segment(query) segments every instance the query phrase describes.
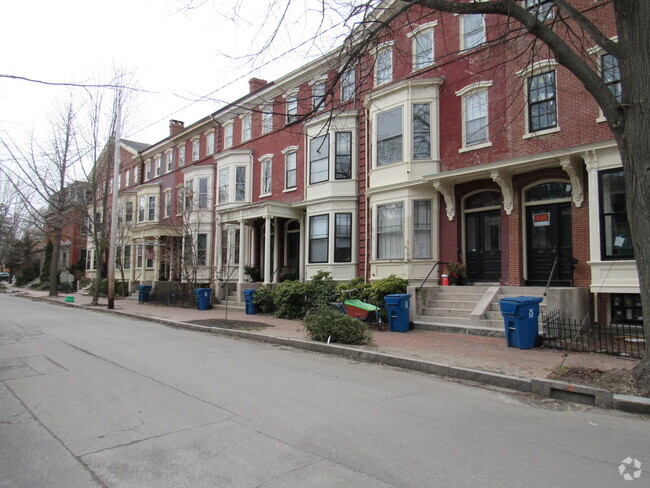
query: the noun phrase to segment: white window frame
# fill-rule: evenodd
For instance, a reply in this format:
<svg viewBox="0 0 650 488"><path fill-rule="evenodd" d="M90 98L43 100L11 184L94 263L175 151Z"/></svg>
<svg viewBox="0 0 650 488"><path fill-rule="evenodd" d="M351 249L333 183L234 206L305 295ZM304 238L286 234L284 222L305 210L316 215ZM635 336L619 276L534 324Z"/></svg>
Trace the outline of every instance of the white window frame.
<svg viewBox="0 0 650 488"><path fill-rule="evenodd" d="M393 46L395 45L395 41L391 41L380 44L372 53L374 56L374 86L377 87L389 83L393 81Z"/></svg>
<svg viewBox="0 0 650 488"><path fill-rule="evenodd" d="M197 178L197 208L201 210L209 209L210 204L210 177L201 176ZM206 191L202 191L202 183L204 183L204 190Z"/></svg>
<svg viewBox="0 0 650 488"><path fill-rule="evenodd" d="M377 205L375 208L375 222L376 220L375 233L376 239L375 252L376 259L384 261L389 260L404 260L404 242L405 214L404 209L405 205L405 201L398 201ZM390 206L398 206L401 214L399 219L401 220L399 230L395 231L387 231L380 232L380 226L381 208ZM397 246L398 253L395 255L382 255L380 252L380 243L383 234L395 234L400 236L400 241L399 246Z"/></svg>
<svg viewBox="0 0 650 488"><path fill-rule="evenodd" d="M435 62L435 49L434 28L437 24L437 21L433 21L419 26L406 35L412 40L412 71L418 71L427 67L432 66ZM421 56L425 53L419 53L419 44L421 39L424 39L425 35L430 42L430 48L427 47L425 59L418 59L419 55Z"/></svg>
<svg viewBox="0 0 650 488"><path fill-rule="evenodd" d="M234 202L242 202L247 201L247 176L248 166L237 165L233 167L235 168L234 175ZM244 171L243 186L243 197L238 199L238 185L237 176L240 169Z"/></svg>
<svg viewBox="0 0 650 488"><path fill-rule="evenodd" d="M150 222L156 221L157 212L156 205L157 199L155 195L147 195L147 205L146 220Z"/></svg>
<svg viewBox="0 0 650 488"><path fill-rule="evenodd" d="M489 88L493 85L493 81L481 81L476 83L471 84L456 92L457 96L461 97L462 133L462 146L459 152L464 152L492 146L490 139L489 128ZM467 127L468 123L467 116L470 97L474 97L484 92L485 100L485 130L486 136L484 141L468 144L468 138Z"/></svg>
<svg viewBox="0 0 650 488"><path fill-rule="evenodd" d="M228 203L230 200L230 166L219 169L218 174L218 203L221 204Z"/></svg>
<svg viewBox="0 0 650 488"><path fill-rule="evenodd" d="M350 101L354 99L356 95L356 66L350 68L342 74L341 79L341 102L345 102Z"/></svg>
<svg viewBox="0 0 650 488"><path fill-rule="evenodd" d="M273 155L265 155L259 158L260 166L260 197L264 197L272 195L272 182L273 170L272 166L273 160Z"/></svg>
<svg viewBox="0 0 650 488"><path fill-rule="evenodd" d="M547 59L536 62L524 69L517 72L517 76L526 78L523 87L525 103L524 121L525 125L525 134L521 137L525 139L553 133L560 131L559 119L560 109L557 85L558 87L558 80L557 61L553 59ZM532 131L530 127L529 84L531 77L540 75L551 71L555 71L555 100L556 126L550 128Z"/></svg>
<svg viewBox="0 0 650 488"><path fill-rule="evenodd" d="M186 160L186 147L184 143L183 145L179 146L178 149L178 155L179 153L178 162L178 166L181 167L185 166Z"/></svg>
<svg viewBox="0 0 650 488"><path fill-rule="evenodd" d="M200 158L200 139L201 138L197 137L193 139L192 140L192 161L198 161Z"/></svg>
<svg viewBox="0 0 650 488"><path fill-rule="evenodd" d="M261 106L260 110L262 113L262 121L261 128L262 134L270 133L273 129L273 104L268 104L270 105Z"/></svg>
<svg viewBox="0 0 650 488"><path fill-rule="evenodd" d="M206 136L206 156L209 155L213 155L215 151L215 131L211 131L206 133L205 138Z"/></svg>
<svg viewBox="0 0 650 488"><path fill-rule="evenodd" d="M155 176L158 177L161 175L162 171L162 155L159 155L154 158L155 163Z"/></svg>
<svg viewBox="0 0 650 488"><path fill-rule="evenodd" d="M241 116L242 132L241 138L242 142L252 139L252 113L248 113Z"/></svg>
<svg viewBox="0 0 650 488"><path fill-rule="evenodd" d="M171 198L172 194L171 189L166 189L164 192L164 214L165 218L166 218L170 217L171 213L172 205Z"/></svg>
<svg viewBox="0 0 650 488"><path fill-rule="evenodd" d="M284 189L285 192L289 191L293 191L297 190L297 152L299 148L298 146L291 146L282 150L282 154L285 156ZM289 187L288 182L289 174L290 170L294 176L294 185ZM291 164L291 160L293 161Z"/></svg>
<svg viewBox="0 0 650 488"><path fill-rule="evenodd" d="M398 163L404 161L405 139L405 134L404 113L407 111L405 105L397 105L399 106L392 107L385 110L378 111L375 115L374 119L375 125L375 140L376 146L375 167L382 167ZM379 134L380 118L391 112L396 112L400 110L400 124L401 126L399 135L395 134L389 137L383 137L380 141ZM379 156L379 148L380 142L399 137L400 137L400 146L401 154L398 160L384 162L380 165Z"/></svg>
<svg viewBox="0 0 650 488"><path fill-rule="evenodd" d="M412 253L413 259L431 259L432 257L433 238L432 234L433 212L433 205L431 200L427 199L416 199L412 201L413 209L413 246ZM424 203L428 208L428 222L418 222L418 213L416 210L417 204ZM420 255L419 251L426 247L419 243L422 238L427 244L424 255Z"/></svg>
<svg viewBox="0 0 650 488"><path fill-rule="evenodd" d="M166 173L172 172L173 168L173 150L169 150L165 153L166 163Z"/></svg>
<svg viewBox="0 0 650 488"><path fill-rule="evenodd" d="M145 161L144 168L144 181L148 181L150 180L152 176L151 171L151 160L149 159Z"/></svg>
<svg viewBox="0 0 650 488"><path fill-rule="evenodd" d="M232 147L233 146L234 132L234 124L231 120L224 125L224 149L227 149Z"/></svg>
<svg viewBox="0 0 650 488"><path fill-rule="evenodd" d="M130 177L131 177L130 169L127 168L125 172L125 179L124 177L125 183L125 187L128 187L131 183Z"/></svg>
<svg viewBox="0 0 650 488"><path fill-rule="evenodd" d="M325 109L326 84L326 80L317 80L312 86L312 109L315 111L320 111Z"/></svg>
<svg viewBox="0 0 650 488"><path fill-rule="evenodd" d="M298 101L297 92L286 95L286 124L290 124L298 120Z"/></svg>
<svg viewBox="0 0 650 488"><path fill-rule="evenodd" d="M481 14L469 14L460 16L460 24L461 33L460 37L461 43L461 50L470 50L480 46L486 42L486 22L485 15ZM476 18L480 19L479 26L473 30L469 31L467 30L468 26L465 20L475 20ZM480 42L475 40L480 34ZM470 40L472 43L470 46Z"/></svg>

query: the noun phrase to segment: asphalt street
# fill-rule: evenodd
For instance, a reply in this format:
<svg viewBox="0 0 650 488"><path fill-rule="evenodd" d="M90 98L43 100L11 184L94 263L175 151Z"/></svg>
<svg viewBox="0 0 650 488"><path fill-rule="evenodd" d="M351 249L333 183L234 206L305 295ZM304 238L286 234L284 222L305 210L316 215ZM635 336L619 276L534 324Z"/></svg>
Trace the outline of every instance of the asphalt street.
<svg viewBox="0 0 650 488"><path fill-rule="evenodd" d="M575 487L650 486L650 421L646 417L586 407L438 379L432 376L281 347L166 327L155 323L0 295L0 487L157 487L257 487L264 488L297 487ZM640 468L629 462L618 469L627 457L642 463ZM629 482L622 475L641 474Z"/></svg>

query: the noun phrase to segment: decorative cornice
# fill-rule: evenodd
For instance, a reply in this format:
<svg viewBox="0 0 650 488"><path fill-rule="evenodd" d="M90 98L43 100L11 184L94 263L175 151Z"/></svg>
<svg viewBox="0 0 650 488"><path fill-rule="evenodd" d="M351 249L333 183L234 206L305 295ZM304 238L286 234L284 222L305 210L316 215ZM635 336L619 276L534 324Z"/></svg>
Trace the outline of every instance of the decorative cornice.
<svg viewBox="0 0 650 488"><path fill-rule="evenodd" d="M504 209L507 215L510 215L514 207L514 194L512 182L512 174L504 171L496 170L497 171L492 171L490 175L493 181L498 184L502 192Z"/></svg>
<svg viewBox="0 0 650 488"><path fill-rule="evenodd" d="M562 168L569 176L572 188L572 199L576 207L580 208L584 200L584 193L582 181L582 165L579 161L568 158L562 158L560 162Z"/></svg>
<svg viewBox="0 0 650 488"><path fill-rule="evenodd" d="M435 182L433 185L434 189L440 193L443 197L445 201L448 220L453 221L455 214L455 202L454 185L446 183L439 182Z"/></svg>

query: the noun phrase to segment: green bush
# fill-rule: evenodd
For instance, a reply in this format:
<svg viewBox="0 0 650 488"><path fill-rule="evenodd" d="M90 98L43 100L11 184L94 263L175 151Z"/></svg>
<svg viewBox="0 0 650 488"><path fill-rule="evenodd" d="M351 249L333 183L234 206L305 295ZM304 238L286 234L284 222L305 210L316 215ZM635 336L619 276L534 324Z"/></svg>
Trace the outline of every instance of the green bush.
<svg viewBox="0 0 650 488"><path fill-rule="evenodd" d="M270 288L266 286L261 286L263 287L257 288L253 296L253 302L256 306L259 312L264 313L271 313L274 308L274 292Z"/></svg>
<svg viewBox="0 0 650 488"><path fill-rule="evenodd" d="M371 285L365 282L364 278L358 277L347 283L342 283L337 286L338 301L342 302L351 299L358 299L364 301L368 301L370 298Z"/></svg>
<svg viewBox="0 0 650 488"><path fill-rule="evenodd" d="M345 344L368 344L372 339L372 333L365 322L348 316L324 307L320 307L310 311L305 317L303 322L306 330L310 338L316 341L327 342L329 337L330 342Z"/></svg>
<svg viewBox="0 0 650 488"><path fill-rule="evenodd" d="M308 295L309 284L296 281L284 281L278 285L274 292L274 315L280 318L294 319L297 318L303 318L309 306Z"/></svg>
<svg viewBox="0 0 650 488"><path fill-rule="evenodd" d="M115 296L124 296L123 289L127 287L127 283L120 281L115 281ZM108 296L108 279L102 279L99 285L99 296ZM97 280L95 280L89 290L89 294L93 295L95 291L95 287L97 286Z"/></svg>
<svg viewBox="0 0 650 488"><path fill-rule="evenodd" d="M369 302L377 306L385 306L384 298L386 295L393 294L405 294L407 291L408 281L402 278L396 277L394 274L387 277L373 282L370 287Z"/></svg>
<svg viewBox="0 0 650 488"><path fill-rule="evenodd" d="M332 278L330 272L320 271L315 274L310 281L306 283L306 300L309 305L309 308L314 308L321 305L325 305L329 302L334 300L336 296L336 283Z"/></svg>

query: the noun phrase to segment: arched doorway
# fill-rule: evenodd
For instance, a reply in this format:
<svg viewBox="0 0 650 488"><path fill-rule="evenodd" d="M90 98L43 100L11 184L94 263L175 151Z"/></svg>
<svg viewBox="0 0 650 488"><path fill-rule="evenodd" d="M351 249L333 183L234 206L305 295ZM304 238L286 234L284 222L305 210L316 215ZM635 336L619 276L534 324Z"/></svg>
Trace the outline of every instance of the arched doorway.
<svg viewBox="0 0 650 488"><path fill-rule="evenodd" d="M568 286L572 285L573 265L572 239L571 200L572 188L569 182L554 181L537 185L525 191L526 247L527 258L526 263L526 284L537 286L546 284L549 280L552 285L559 286Z"/></svg>
<svg viewBox="0 0 650 488"><path fill-rule="evenodd" d="M479 282L498 282L501 277L501 204L502 200L501 193L497 191L483 191L469 196L465 199L464 206L465 228L465 259L467 266L467 274L470 281Z"/></svg>

